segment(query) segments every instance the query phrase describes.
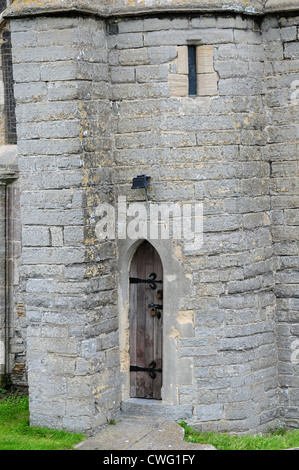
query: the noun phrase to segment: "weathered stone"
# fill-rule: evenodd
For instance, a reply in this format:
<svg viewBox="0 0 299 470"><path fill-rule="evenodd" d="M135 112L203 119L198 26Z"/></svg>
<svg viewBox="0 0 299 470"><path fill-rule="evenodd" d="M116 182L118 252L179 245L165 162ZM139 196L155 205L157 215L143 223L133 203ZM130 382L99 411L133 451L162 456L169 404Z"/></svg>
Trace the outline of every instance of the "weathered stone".
<svg viewBox="0 0 299 470"><path fill-rule="evenodd" d="M164 301L164 341L168 352L163 373L162 409L155 403L147 407L138 402L134 409L142 412L169 413L174 417L187 418L206 429L260 432L282 420L286 425L298 421L298 384L295 379L298 342L298 185L296 181L298 128L298 17L292 14L293 2L280 14L266 15L266 10L277 12L282 2L252 2L250 7L239 1L232 6L227 0L178 2L113 2L74 2L72 16L64 14L68 7L59 0L52 15L53 5L14 2L10 10L18 131L20 206L5 163L0 158L0 239L9 238L0 244L0 351L3 351L4 323L4 298L10 297L9 313L13 329L8 352L14 379L26 382L25 343L31 394L31 424L93 432L120 409L120 402L129 395L128 272L135 241L126 241L126 251L118 240L98 240L95 231L99 203L115 204L119 195L131 202L144 201L144 192L131 189L132 180L138 173L152 176L147 196L150 203L201 203L203 207L203 246L192 248L183 240L157 240L155 245L163 260L165 292ZM188 45L196 46L197 96L189 96Z"/></svg>

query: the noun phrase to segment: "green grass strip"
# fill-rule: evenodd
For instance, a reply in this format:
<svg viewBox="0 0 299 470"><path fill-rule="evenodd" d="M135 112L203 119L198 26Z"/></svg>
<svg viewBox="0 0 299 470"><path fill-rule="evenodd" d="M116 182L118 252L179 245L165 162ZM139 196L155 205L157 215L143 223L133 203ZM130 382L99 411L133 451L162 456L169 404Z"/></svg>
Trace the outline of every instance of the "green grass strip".
<svg viewBox="0 0 299 470"><path fill-rule="evenodd" d="M84 439L84 435L45 428L31 427L29 423L29 414L28 397L20 397L14 396L5 398L0 401L0 450L66 450L74 449L74 445L78 443Z"/></svg>
<svg viewBox="0 0 299 470"><path fill-rule="evenodd" d="M186 422L183 421L179 423L185 430L185 440L189 442L213 445L217 450L282 450L297 447L299 447L299 429L287 430L283 428L277 428L262 435L237 435L225 433L210 432L202 433L189 426Z"/></svg>

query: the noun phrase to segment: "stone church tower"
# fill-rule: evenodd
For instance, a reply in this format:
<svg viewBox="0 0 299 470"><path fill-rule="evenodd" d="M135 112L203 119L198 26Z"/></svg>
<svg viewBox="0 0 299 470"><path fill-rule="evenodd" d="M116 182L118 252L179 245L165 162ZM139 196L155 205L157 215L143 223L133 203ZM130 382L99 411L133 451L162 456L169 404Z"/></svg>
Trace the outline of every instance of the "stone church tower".
<svg viewBox="0 0 299 470"><path fill-rule="evenodd" d="M0 161L0 376L17 384L29 384L31 424L92 433L120 413L165 416L194 423L204 430L259 432L279 424L298 428L299 410L299 213L298 150L299 132L299 0L69 0L18 0L1 4ZM194 223L202 221L202 238L193 244L175 232L175 222ZM167 237L163 220L157 223L158 212L168 211L172 227ZM146 208L145 220L136 219L136 209ZM139 180L149 186L135 188ZM154 226L162 230L159 236L152 230Z"/></svg>

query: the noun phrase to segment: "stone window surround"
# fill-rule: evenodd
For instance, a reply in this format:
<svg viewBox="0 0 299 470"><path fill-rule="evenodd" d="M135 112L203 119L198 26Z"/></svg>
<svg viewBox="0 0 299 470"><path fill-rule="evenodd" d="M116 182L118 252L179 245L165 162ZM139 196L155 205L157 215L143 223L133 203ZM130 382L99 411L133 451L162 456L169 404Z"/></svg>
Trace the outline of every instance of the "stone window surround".
<svg viewBox="0 0 299 470"><path fill-rule="evenodd" d="M193 98L207 96L216 96L219 94L218 87L218 83L219 79L218 74L214 69L214 45L204 45L195 41L191 41L188 45L182 46L177 46L177 51L178 55L176 60L171 64L173 72L169 73L170 95L177 97L191 97ZM197 87L197 92L194 96L189 94L189 67L188 50L189 46L194 46L196 49L196 65Z"/></svg>

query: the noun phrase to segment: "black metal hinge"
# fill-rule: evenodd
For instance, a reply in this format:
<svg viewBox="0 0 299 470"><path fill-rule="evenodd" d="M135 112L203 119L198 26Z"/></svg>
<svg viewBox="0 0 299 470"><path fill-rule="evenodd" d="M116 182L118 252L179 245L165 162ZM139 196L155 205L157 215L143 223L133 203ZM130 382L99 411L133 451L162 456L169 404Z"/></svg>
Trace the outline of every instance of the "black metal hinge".
<svg viewBox="0 0 299 470"><path fill-rule="evenodd" d="M156 280L157 276L156 273L151 273L149 277L149 279L143 279L130 277L130 283L134 284L145 283L149 284L152 290L156 290L157 286L157 284L160 284L164 282L161 280Z"/></svg>
<svg viewBox="0 0 299 470"><path fill-rule="evenodd" d="M133 366L131 364L130 369L130 371L133 372L149 372L150 377L154 380L156 377L156 373L162 373L162 369L161 368L157 369L156 368L157 365L155 361L152 361L150 365L150 367L146 368L145 367Z"/></svg>

